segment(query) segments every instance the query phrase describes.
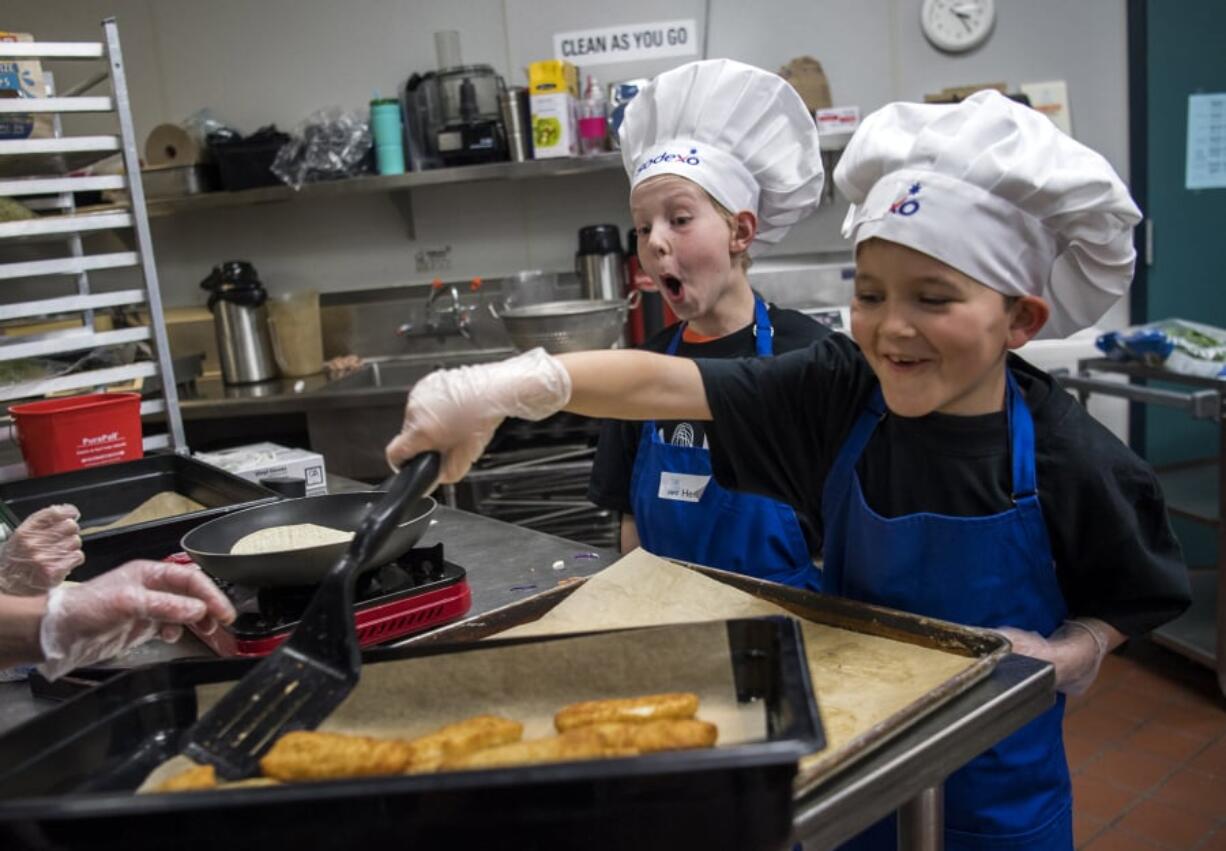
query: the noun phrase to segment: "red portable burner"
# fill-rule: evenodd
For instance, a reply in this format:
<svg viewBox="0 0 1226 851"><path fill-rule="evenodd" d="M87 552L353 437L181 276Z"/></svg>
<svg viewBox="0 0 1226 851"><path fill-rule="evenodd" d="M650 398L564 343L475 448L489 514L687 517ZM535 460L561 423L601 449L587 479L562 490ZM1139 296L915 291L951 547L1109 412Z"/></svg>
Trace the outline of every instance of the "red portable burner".
<svg viewBox="0 0 1226 851"><path fill-rule="evenodd" d="M371 570L358 577L355 589L355 624L360 645L364 647L386 643L458 619L471 608L471 594L464 569L445 560L441 544L410 549L393 562ZM239 615L233 623L220 627L210 635L195 634L221 657L265 656L289 636L314 594L315 586L250 589L214 579L235 605ZM171 561L191 561L181 552L165 560Z"/></svg>

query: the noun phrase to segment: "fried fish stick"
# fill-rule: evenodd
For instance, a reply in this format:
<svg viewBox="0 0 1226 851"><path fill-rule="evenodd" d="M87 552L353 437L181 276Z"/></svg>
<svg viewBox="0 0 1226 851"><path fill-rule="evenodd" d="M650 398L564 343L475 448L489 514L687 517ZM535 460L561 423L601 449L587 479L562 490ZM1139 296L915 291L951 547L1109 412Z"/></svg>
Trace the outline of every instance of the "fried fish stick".
<svg viewBox="0 0 1226 851"><path fill-rule="evenodd" d="M571 732L545 738L519 742L477 751L463 756L445 760L441 766L443 770L478 769L530 764L637 755L637 751L627 748L610 747L604 744L600 737L585 730L577 730Z"/></svg>
<svg viewBox="0 0 1226 851"><path fill-rule="evenodd" d="M642 723L600 723L580 728L572 732L591 731L606 747L632 749L643 754L665 751L713 747L718 737L718 727L714 724L696 719L667 719Z"/></svg>
<svg viewBox="0 0 1226 851"><path fill-rule="evenodd" d="M458 758L482 749L518 742L522 737L523 727L521 723L495 715L479 715L441 728L434 732L407 742L412 754L408 770L411 774L436 770L447 759Z"/></svg>
<svg viewBox="0 0 1226 851"><path fill-rule="evenodd" d="M410 762L413 753L407 741L321 732L298 731L283 735L259 761L263 775L281 781L304 781L402 773Z"/></svg>
<svg viewBox="0 0 1226 851"><path fill-rule="evenodd" d="M560 732L596 723L638 723L666 719L689 719L694 717L698 709L699 699L695 693L664 693L631 698L588 701L571 704L562 708L555 716L555 727Z"/></svg>
<svg viewBox="0 0 1226 851"><path fill-rule="evenodd" d="M163 782L155 791L161 793L192 791L216 788L218 784L213 764L199 765L179 773Z"/></svg>
<svg viewBox="0 0 1226 851"><path fill-rule="evenodd" d="M280 781L266 777L252 777L241 780L219 783L217 789L263 788L282 785Z"/></svg>

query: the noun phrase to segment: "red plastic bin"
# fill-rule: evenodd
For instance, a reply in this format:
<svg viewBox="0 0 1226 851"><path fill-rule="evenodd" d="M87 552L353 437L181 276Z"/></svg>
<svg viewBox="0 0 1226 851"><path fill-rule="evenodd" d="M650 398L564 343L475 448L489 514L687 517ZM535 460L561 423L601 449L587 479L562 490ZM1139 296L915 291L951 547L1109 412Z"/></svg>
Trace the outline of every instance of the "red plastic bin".
<svg viewBox="0 0 1226 851"><path fill-rule="evenodd" d="M31 477L138 459L144 457L140 416L140 395L135 393L96 393L16 405L9 409L13 417L21 450Z"/></svg>

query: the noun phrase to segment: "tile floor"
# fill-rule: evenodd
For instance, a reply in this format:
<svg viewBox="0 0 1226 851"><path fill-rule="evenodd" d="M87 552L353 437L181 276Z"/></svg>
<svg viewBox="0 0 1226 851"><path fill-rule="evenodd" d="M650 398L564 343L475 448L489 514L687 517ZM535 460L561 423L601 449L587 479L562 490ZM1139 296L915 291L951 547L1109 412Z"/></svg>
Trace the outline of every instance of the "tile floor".
<svg viewBox="0 0 1226 851"><path fill-rule="evenodd" d="M1073 779L1076 847L1093 851L1153 851L1159 849L1226 851L1226 701L1219 692L1212 672L1143 639L1108 657L1092 689L1068 702L1064 738Z"/></svg>

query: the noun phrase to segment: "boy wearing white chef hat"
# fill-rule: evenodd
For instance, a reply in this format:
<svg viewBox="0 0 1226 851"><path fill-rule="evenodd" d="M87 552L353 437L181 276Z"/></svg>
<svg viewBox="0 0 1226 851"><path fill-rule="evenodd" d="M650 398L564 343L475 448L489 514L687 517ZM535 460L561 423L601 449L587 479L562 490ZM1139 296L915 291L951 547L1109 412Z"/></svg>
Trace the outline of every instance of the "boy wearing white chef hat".
<svg viewBox="0 0 1226 851"><path fill-rule="evenodd" d="M777 75L729 59L690 63L656 77L628 105L620 131L621 151L631 185L630 203L642 266L680 321L644 343L645 350L691 358L767 357L807 346L830 332L804 314L767 304L751 290L746 274L750 256L779 241L791 226L818 208L824 177L815 122L794 89ZM588 493L591 502L620 513L623 552L639 545L658 555L735 571L799 587L819 588L820 576L811 556L820 548L815 527L803 525L792 508L757 495L730 493L713 481L703 421L697 419L634 423L611 420L603 425Z"/></svg>
<svg viewBox="0 0 1226 851"><path fill-rule="evenodd" d="M843 154L835 180L852 202L844 230L857 246L851 339L833 334L808 349L768 360L691 361L636 352L581 353L554 358L537 351L489 368L437 373L413 388L402 432L387 448L394 465L427 448L446 452L447 478L459 477L504 415L543 417L560 408L599 417L709 419L713 468L720 484L787 502L824 529L826 591L975 626L1004 628L1018 651L1053 662L1059 692L1087 689L1105 654L1127 636L1144 633L1182 613L1191 599L1186 572L1154 472L1061 390L1051 377L1010 353L1048 327L1061 335L1096 320L1129 285L1135 257L1130 233L1140 214L1109 164L1036 113L993 92L982 92L955 106L892 104L868 117ZM1072 848L1071 794L1061 735L1063 695L1053 708L950 777L946 784L946 843L948 848ZM859 848L893 848L893 824L885 821L853 842Z"/></svg>

